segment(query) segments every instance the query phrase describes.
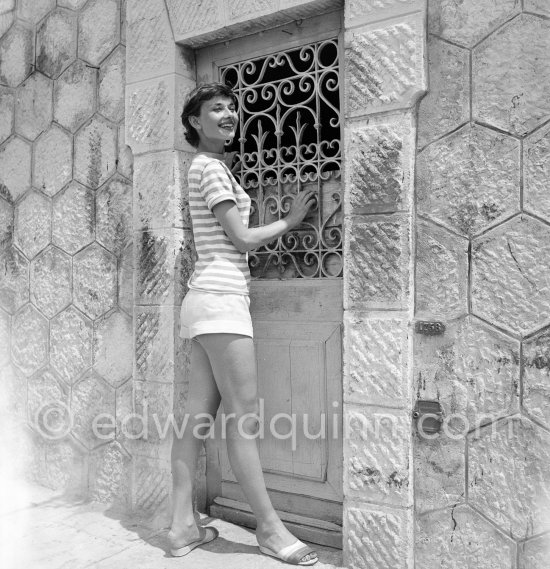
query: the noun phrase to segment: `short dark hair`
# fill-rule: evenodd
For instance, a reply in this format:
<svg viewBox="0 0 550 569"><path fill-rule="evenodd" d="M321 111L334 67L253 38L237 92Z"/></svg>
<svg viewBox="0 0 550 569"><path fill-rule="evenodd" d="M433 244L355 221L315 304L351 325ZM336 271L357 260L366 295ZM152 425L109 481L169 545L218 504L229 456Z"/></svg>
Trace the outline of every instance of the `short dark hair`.
<svg viewBox="0 0 550 569"><path fill-rule="evenodd" d="M188 95L185 102L181 116L182 123L185 129L185 138L190 145L197 147L199 143L199 136L197 130L189 123L189 116L199 116L202 103L217 96L224 96L232 99L233 103L237 106L238 100L231 86L222 83L214 82L215 83L202 84L198 86L192 91Z"/></svg>

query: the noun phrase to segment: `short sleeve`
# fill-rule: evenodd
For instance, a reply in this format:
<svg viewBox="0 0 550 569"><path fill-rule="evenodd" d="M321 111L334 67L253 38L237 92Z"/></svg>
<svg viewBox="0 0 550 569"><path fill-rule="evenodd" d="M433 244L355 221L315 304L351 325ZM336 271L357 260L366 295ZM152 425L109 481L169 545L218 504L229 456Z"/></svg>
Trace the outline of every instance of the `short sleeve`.
<svg viewBox="0 0 550 569"><path fill-rule="evenodd" d="M220 162L216 160L212 160L205 167L202 174L199 190L204 199L209 209L212 210L214 206L223 201L229 200L237 203L233 190L232 183Z"/></svg>

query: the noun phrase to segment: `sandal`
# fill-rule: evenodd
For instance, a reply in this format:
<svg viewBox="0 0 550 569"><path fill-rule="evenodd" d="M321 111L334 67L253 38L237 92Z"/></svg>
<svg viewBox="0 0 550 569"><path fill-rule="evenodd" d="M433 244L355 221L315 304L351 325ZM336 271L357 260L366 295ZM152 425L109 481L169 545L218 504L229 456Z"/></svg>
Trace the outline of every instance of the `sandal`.
<svg viewBox="0 0 550 569"><path fill-rule="evenodd" d="M302 542L298 540L295 543L283 548L277 552L274 551L264 546L259 546L260 552L266 555L277 558L289 564L303 566L309 566L317 563L318 559L317 557L305 561L301 561L305 556L309 554L315 553L314 550Z"/></svg>
<svg viewBox="0 0 550 569"><path fill-rule="evenodd" d="M171 555L175 557L179 557L184 556L188 554L194 549L199 546L210 542L217 538L219 534L218 530L214 527L208 526L203 529L205 529L205 533L202 539L197 540L179 548L171 548L170 551Z"/></svg>

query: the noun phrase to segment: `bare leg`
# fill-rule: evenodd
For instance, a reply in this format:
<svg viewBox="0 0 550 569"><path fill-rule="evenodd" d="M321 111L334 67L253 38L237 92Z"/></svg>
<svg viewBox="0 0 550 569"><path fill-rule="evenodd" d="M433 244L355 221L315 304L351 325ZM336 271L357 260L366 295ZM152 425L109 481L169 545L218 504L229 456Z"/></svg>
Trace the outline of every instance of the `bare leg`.
<svg viewBox="0 0 550 569"><path fill-rule="evenodd" d="M258 423L252 416L243 417L248 414L258 414L257 381L253 340L249 337L235 334L205 334L196 337L207 353L222 400L224 411L227 417L227 441L228 455L232 470L245 494L257 521L257 530L256 535L258 543L275 551L294 543L296 539L284 526L274 510L266 489L258 451L257 440L251 436L257 433ZM304 560L311 558L307 555Z"/></svg>
<svg viewBox="0 0 550 569"><path fill-rule="evenodd" d="M195 479L196 467L203 440L194 436L194 429L201 436L206 435L209 421L199 414L208 414L214 418L220 403L220 396L207 355L204 350L198 342L192 341L190 380L189 390L184 413L189 417L188 422L181 438L174 434L172 449L173 505L172 525L168 537L171 547L178 548L183 546L202 537L204 530L198 527L194 517L193 504L193 483Z"/></svg>

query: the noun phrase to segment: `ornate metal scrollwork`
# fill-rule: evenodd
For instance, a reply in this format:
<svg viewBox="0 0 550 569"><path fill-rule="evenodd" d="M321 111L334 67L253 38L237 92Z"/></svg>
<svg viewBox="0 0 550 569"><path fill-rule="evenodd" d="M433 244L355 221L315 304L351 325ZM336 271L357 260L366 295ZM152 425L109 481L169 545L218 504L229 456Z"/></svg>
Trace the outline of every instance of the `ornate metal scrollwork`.
<svg viewBox="0 0 550 569"><path fill-rule="evenodd" d="M239 99L240 128L232 149L237 153L233 172L252 199L251 226L263 225L286 216L298 192L313 189L317 196L317 204L300 226L277 240L250 253L249 264L253 278L334 278L342 275L341 120L340 116L338 40L331 39L220 67L221 81L232 84Z"/></svg>

